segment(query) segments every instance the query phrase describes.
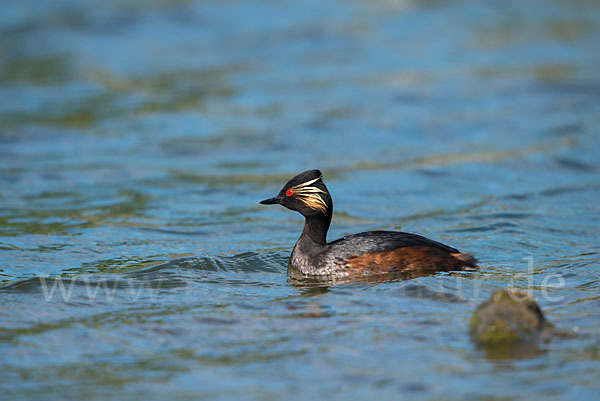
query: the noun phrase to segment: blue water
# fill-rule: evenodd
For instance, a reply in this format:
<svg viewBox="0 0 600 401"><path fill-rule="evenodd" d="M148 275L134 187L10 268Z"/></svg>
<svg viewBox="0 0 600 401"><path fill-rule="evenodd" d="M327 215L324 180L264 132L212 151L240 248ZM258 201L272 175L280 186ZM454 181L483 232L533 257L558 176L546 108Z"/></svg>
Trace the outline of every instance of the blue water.
<svg viewBox="0 0 600 401"><path fill-rule="evenodd" d="M88 1L13 1L0 5L0 380L0 398L9 400L104 399L379 399L596 400L600 394L599 233L600 217L600 4L592 1L338 1L324 2ZM349 281L307 280L287 275L287 258L302 228L302 217L279 207L259 205L257 201L274 195L291 176L308 168L321 168L336 205L329 240L363 230L390 229L419 233L476 255L481 261L480 271ZM563 334L529 349L500 355L475 345L468 336L469 319L475 307L497 289L511 286L531 291L548 318Z"/></svg>

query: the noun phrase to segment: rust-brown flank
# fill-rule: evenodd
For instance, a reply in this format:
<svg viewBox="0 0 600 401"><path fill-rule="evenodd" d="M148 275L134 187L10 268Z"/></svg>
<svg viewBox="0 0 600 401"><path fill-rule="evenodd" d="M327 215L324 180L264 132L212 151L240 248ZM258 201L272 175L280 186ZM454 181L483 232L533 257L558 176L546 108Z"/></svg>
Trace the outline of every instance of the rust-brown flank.
<svg viewBox="0 0 600 401"><path fill-rule="evenodd" d="M348 258L344 262L350 272L356 275L384 273L398 271L421 270L459 270L467 266L475 266L476 260L470 255L462 253L448 253L442 250L436 248L424 246L408 246L377 253L372 253Z"/></svg>

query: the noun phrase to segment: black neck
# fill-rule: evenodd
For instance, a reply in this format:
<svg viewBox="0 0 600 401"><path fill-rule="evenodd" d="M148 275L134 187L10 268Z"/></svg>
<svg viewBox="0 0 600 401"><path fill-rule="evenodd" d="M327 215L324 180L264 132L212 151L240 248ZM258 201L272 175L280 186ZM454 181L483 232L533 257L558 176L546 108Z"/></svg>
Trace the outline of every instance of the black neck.
<svg viewBox="0 0 600 401"><path fill-rule="evenodd" d="M328 228L329 228L332 216L331 212L328 211L325 215L314 216L306 217L303 231L301 235L300 240L309 239L314 243L318 245L325 245Z"/></svg>

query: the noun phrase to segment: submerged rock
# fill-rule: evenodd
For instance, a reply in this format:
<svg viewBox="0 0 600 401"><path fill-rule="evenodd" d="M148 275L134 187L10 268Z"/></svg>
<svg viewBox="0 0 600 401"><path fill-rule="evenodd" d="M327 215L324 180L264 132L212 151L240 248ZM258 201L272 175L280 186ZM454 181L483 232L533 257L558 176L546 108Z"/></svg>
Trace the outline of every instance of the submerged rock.
<svg viewBox="0 0 600 401"><path fill-rule="evenodd" d="M481 345L490 346L507 346L527 343L534 344L539 338L547 333L552 326L548 323L534 298L529 293L515 289L502 289L494 293L491 298L478 306L471 319L470 326L472 338Z"/></svg>

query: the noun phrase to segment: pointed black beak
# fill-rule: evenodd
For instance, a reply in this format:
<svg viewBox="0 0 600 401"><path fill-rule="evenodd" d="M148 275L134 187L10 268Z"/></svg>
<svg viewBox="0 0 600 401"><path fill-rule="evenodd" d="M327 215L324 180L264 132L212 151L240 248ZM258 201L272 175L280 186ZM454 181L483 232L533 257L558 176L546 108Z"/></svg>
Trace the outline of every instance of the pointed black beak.
<svg viewBox="0 0 600 401"><path fill-rule="evenodd" d="M270 205L271 204L279 204L280 202L280 198L276 196L276 197L271 198L260 201L260 204Z"/></svg>

